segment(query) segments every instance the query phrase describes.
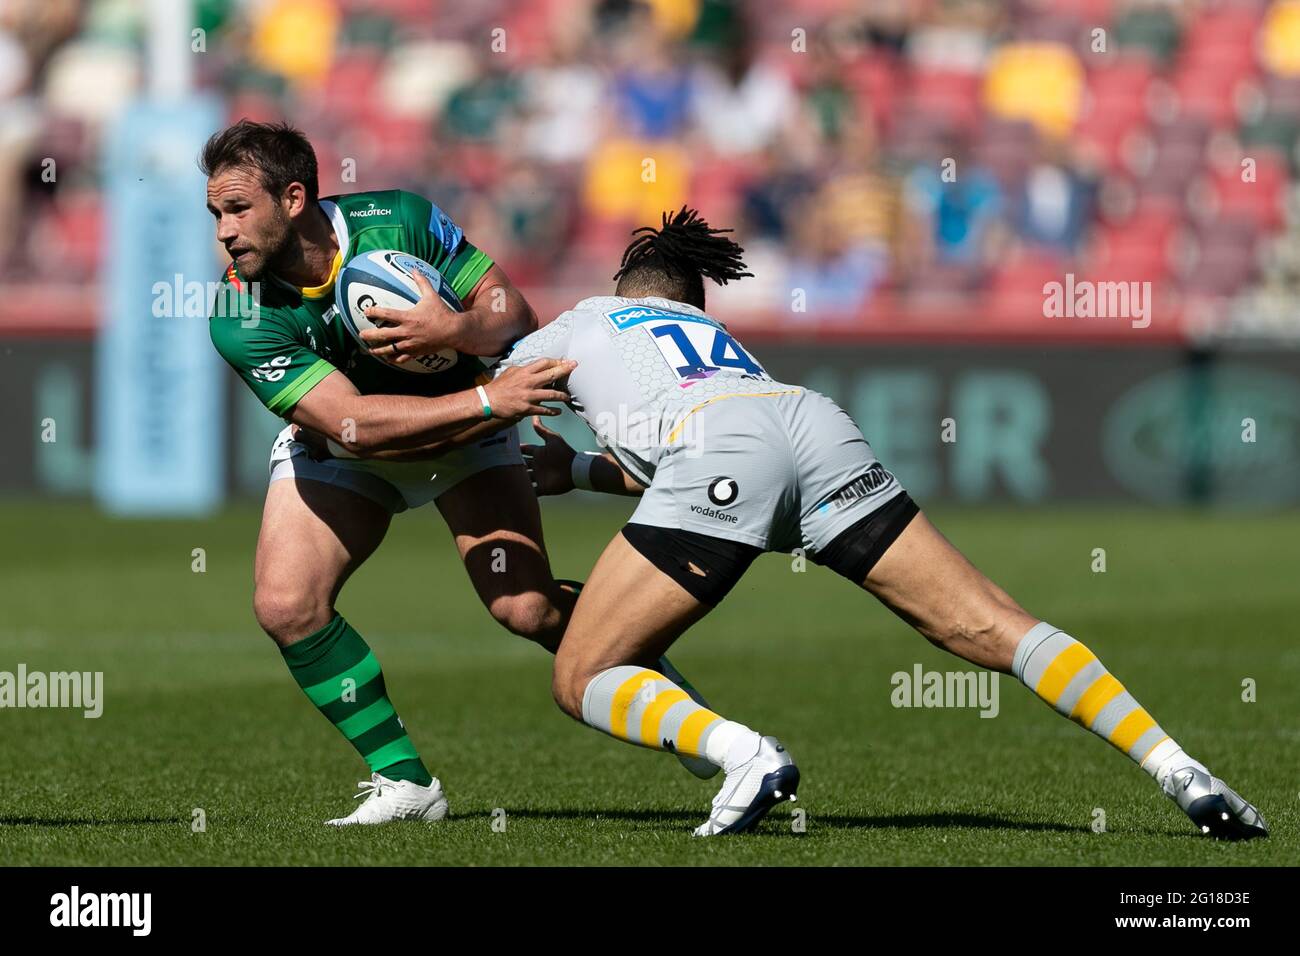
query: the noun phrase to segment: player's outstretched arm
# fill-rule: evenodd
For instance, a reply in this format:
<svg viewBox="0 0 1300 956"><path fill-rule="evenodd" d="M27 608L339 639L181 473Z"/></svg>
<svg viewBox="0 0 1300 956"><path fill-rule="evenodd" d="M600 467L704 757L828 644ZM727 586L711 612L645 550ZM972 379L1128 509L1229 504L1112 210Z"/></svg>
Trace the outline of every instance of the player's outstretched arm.
<svg viewBox="0 0 1300 956"><path fill-rule="evenodd" d="M540 359L527 366L508 369L482 388L489 400L486 409L477 388L443 396L361 395L342 373L332 372L297 403L289 417L293 423L327 437L359 457L391 457L384 453L403 450L413 453L402 458L433 457L467 442L460 432L492 425L507 427L527 416L555 415L559 410L546 407L543 402L567 402L569 395L551 384L565 376L578 364L570 360ZM441 444L459 438L454 444ZM482 430L471 437L482 437Z"/></svg>
<svg viewBox="0 0 1300 956"><path fill-rule="evenodd" d="M535 489L539 496L563 494L575 489L573 467L577 454L559 434L544 426L538 417L534 417L532 423L534 428L543 439L543 445L522 445L521 449ZM592 490L604 493L640 497L645 488L623 469L610 454L590 455L588 478Z"/></svg>
<svg viewBox="0 0 1300 956"><path fill-rule="evenodd" d="M408 309L402 310L374 306L367 310L366 315L373 322L388 323L382 327L364 331L361 338L372 351L395 345L399 354L394 361L398 364L448 348L470 355L495 356L506 352L515 341L537 330L538 317L501 268L493 264L463 301L465 311L457 313L443 301L425 277L417 273L414 277L421 294L420 302Z"/></svg>

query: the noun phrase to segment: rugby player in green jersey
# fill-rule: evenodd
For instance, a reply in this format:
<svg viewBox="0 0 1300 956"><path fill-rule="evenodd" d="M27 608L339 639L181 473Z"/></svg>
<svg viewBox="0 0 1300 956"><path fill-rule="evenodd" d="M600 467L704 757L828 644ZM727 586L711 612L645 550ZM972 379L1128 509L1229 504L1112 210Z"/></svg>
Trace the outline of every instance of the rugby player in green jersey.
<svg viewBox="0 0 1300 956"><path fill-rule="evenodd" d="M210 138L200 158L217 237L232 257L210 319L212 343L268 409L289 422L274 445L254 572L254 613L306 695L367 761L372 778L360 784L365 801L338 825L442 818L448 802L411 742L387 694L376 655L333 605L346 579L379 547L394 514L433 501L448 524L474 587L494 618L512 632L556 650L577 595L552 579L537 505L512 426L528 414L558 414L541 403L567 400L559 384L575 363L546 359L492 378L480 356L496 356L537 327L536 315L492 259L468 242L459 227L426 198L396 190L318 198L317 160L308 139L290 126L242 121ZM440 373L382 362L356 343L336 312L332 287L342 265L360 252L394 248L419 257L440 271L465 306L458 314L425 288L418 338L407 343L420 355L454 349L456 358ZM316 455L307 435L323 436L333 454Z"/></svg>

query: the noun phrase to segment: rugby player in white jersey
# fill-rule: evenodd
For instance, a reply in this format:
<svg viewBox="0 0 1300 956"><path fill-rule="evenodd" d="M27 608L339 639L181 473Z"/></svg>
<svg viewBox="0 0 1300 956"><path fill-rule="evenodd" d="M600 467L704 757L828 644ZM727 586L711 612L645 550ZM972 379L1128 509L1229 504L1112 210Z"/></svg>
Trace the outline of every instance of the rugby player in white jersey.
<svg viewBox="0 0 1300 956"><path fill-rule="evenodd" d="M703 758L726 772L700 836L751 830L776 803L795 797L800 775L790 755L776 739L703 707L654 665L680 635L717 605L761 552L798 549L872 594L936 645L978 666L1013 675L1054 709L1111 743L1148 773L1203 833L1230 839L1267 835L1262 815L1180 747L1080 641L1029 613L974 567L942 536L880 462L848 414L814 390L775 381L722 324L705 313L704 277L722 283L746 275L739 246L685 208L656 230L645 226L624 255L614 296L590 297L518 343L500 368L527 364L541 357L574 359L579 363L566 382L571 404L607 451L578 454L534 418L545 444L524 448L538 494L561 494L577 486L641 498L628 523L604 550L581 593L555 659L553 689L558 705L572 717L631 744Z"/></svg>

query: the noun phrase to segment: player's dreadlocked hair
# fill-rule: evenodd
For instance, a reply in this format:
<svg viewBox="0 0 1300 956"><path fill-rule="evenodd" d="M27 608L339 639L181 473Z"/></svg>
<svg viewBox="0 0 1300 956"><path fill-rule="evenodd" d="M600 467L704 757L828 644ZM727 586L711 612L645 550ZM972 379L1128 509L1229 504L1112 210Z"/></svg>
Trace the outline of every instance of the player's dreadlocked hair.
<svg viewBox="0 0 1300 956"><path fill-rule="evenodd" d="M658 296L702 308L705 304L703 276L719 284L753 274L744 270L743 248L722 234L733 230L711 228L694 210L684 206L676 214L664 213L661 229L645 226L633 231L636 237L624 252L620 268L613 278L619 282L614 294L631 297Z"/></svg>

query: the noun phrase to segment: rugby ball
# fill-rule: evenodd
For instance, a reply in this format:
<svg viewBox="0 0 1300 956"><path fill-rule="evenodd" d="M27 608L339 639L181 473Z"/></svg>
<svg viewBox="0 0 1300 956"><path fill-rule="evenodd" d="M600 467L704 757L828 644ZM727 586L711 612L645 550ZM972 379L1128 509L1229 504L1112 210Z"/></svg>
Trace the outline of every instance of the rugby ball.
<svg viewBox="0 0 1300 956"><path fill-rule="evenodd" d="M400 370L420 374L444 372L457 364L459 355L454 349L447 349L400 364L393 363L391 347L384 346L374 354L360 336L360 332L388 324L382 321L372 323L365 315L365 309L374 306L405 310L419 302L420 293L414 277L415 272L423 274L448 306L458 312L464 311L463 305L449 284L435 268L417 257L394 250L379 250L359 254L344 265L336 281L335 300L341 320L362 349L374 359Z"/></svg>

